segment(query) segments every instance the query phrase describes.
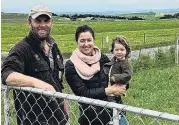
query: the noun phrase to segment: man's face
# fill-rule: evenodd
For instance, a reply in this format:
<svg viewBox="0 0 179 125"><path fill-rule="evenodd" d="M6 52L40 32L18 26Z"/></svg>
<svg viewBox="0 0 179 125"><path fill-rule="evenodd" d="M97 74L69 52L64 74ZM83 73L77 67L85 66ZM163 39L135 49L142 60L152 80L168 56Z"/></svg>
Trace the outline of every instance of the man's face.
<svg viewBox="0 0 179 125"><path fill-rule="evenodd" d="M51 30L52 24L52 18L51 20L48 16L44 15L42 15L40 16L35 19L31 19L31 22L29 22L29 25L32 31L36 36L38 38L41 40L45 40L49 35Z"/></svg>

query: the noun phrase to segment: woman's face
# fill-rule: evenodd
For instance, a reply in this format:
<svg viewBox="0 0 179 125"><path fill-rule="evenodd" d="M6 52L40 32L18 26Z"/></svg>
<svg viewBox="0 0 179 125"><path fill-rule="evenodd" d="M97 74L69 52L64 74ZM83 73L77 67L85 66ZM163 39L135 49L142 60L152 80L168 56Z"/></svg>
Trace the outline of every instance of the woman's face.
<svg viewBox="0 0 179 125"><path fill-rule="evenodd" d="M93 54L94 48L94 40L91 33L88 31L86 32L84 32L80 33L79 37L78 38L78 47L80 51L81 52L86 55L89 56L91 56Z"/></svg>

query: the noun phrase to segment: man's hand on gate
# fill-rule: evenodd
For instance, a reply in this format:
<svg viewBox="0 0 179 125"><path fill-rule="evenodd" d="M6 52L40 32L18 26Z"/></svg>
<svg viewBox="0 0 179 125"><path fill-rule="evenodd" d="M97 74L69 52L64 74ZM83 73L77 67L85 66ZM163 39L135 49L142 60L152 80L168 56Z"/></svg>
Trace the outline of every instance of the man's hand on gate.
<svg viewBox="0 0 179 125"><path fill-rule="evenodd" d="M53 86L47 83L40 80L40 82L36 83L34 83L34 87L37 88L44 89L45 90L56 91Z"/></svg>

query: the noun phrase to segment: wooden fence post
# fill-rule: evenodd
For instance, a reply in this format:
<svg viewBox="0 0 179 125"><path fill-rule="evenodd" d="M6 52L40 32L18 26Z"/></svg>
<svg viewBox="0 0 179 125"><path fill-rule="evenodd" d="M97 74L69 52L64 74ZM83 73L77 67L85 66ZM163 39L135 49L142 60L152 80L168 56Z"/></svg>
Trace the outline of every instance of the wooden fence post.
<svg viewBox="0 0 179 125"><path fill-rule="evenodd" d="M106 40L107 50L109 50L109 37L107 35Z"/></svg>
<svg viewBox="0 0 179 125"><path fill-rule="evenodd" d="M146 42L146 33L144 33L144 45Z"/></svg>
<svg viewBox="0 0 179 125"><path fill-rule="evenodd" d="M179 63L179 38L177 36L176 38L176 48L175 61L176 65L178 65Z"/></svg>
<svg viewBox="0 0 179 125"><path fill-rule="evenodd" d="M103 50L103 48L104 38L102 36L101 46L101 50Z"/></svg>

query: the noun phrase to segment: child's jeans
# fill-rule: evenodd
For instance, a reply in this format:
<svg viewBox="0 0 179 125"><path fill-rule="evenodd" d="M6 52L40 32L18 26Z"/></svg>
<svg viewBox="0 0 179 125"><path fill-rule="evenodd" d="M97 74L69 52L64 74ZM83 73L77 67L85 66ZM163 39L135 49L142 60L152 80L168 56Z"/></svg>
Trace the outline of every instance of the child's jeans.
<svg viewBox="0 0 179 125"><path fill-rule="evenodd" d="M121 117L119 121L119 125L127 125L127 121L125 117Z"/></svg>
<svg viewBox="0 0 179 125"><path fill-rule="evenodd" d="M108 96L108 99L106 99L110 102L113 102L120 103L121 105L122 101L120 96ZM120 113L121 116L119 120L119 125L127 125L127 122L125 114L126 114L126 113L122 111L122 113Z"/></svg>
<svg viewBox="0 0 179 125"><path fill-rule="evenodd" d="M119 120L119 125L127 125L127 121L125 117L121 117ZM113 125L113 121L110 121L109 125Z"/></svg>

